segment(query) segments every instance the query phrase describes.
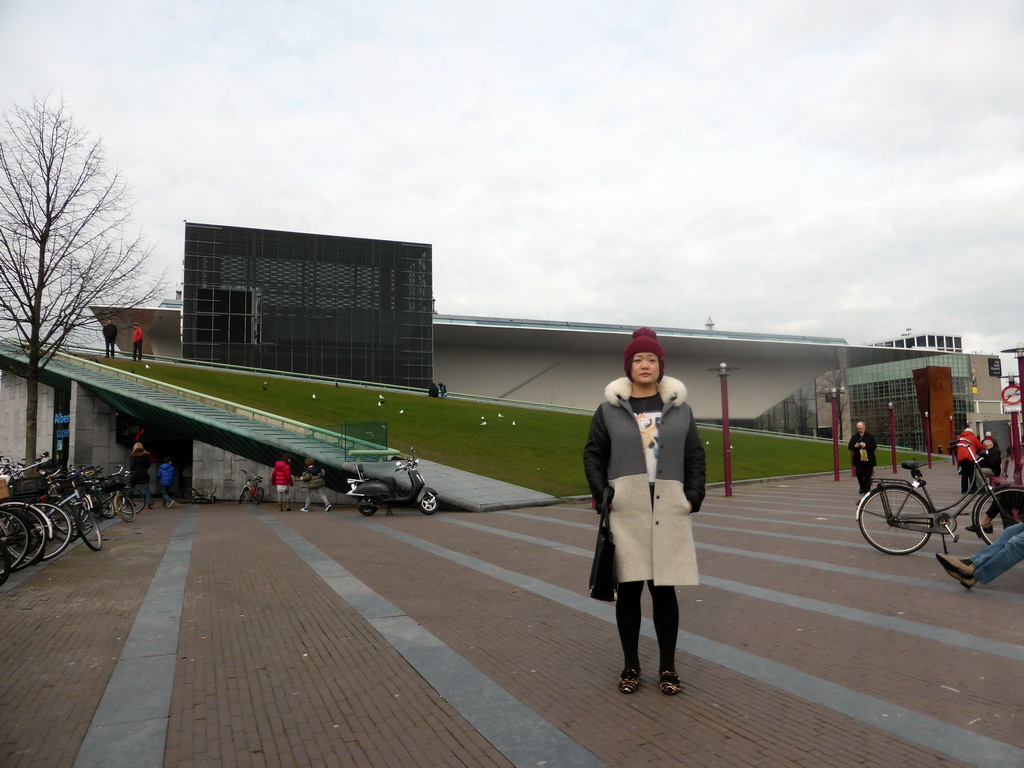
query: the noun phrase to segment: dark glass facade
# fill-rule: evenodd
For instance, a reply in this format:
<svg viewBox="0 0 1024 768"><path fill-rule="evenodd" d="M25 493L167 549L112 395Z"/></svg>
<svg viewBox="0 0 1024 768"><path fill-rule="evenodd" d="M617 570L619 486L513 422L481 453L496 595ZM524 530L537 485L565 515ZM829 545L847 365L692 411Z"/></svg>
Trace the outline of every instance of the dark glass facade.
<svg viewBox="0 0 1024 768"><path fill-rule="evenodd" d="M190 359L371 382L426 388L432 379L433 349L432 322L432 247L422 244L186 223L182 320L182 354Z"/></svg>

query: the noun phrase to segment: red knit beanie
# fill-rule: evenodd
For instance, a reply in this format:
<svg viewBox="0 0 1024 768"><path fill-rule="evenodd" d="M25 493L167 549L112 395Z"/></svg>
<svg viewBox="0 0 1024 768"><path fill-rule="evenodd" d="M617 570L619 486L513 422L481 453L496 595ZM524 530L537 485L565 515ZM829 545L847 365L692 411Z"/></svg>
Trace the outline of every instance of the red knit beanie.
<svg viewBox="0 0 1024 768"><path fill-rule="evenodd" d="M653 353L659 358L659 376L658 381L660 382L664 376L665 370L665 359L664 352L655 332L651 328L643 327L633 331L631 342L627 346L624 353L624 369L627 377L632 381L631 368L633 357L639 353Z"/></svg>

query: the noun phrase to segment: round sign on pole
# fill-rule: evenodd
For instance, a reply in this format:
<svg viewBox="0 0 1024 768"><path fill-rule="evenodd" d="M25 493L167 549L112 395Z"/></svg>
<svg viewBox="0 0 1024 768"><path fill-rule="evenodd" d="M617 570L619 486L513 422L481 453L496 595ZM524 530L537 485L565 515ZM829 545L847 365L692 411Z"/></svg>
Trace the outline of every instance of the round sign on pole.
<svg viewBox="0 0 1024 768"><path fill-rule="evenodd" d="M1008 405L1012 405L1016 406L1021 404L1021 389L1019 385L1011 384L1003 388L1001 392L1001 397L1003 402Z"/></svg>

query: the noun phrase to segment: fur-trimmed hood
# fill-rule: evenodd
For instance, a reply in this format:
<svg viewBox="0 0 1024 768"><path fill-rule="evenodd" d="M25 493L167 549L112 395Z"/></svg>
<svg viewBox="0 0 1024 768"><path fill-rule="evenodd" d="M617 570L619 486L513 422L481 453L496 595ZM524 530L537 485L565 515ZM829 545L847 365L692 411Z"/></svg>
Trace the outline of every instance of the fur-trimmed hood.
<svg viewBox="0 0 1024 768"><path fill-rule="evenodd" d="M658 385L658 391L667 408L686 401L687 390L684 384L679 380L666 375ZM606 399L613 405L618 405L624 401L628 401L632 388L632 382L626 377L622 377L613 381L606 387L605 394Z"/></svg>

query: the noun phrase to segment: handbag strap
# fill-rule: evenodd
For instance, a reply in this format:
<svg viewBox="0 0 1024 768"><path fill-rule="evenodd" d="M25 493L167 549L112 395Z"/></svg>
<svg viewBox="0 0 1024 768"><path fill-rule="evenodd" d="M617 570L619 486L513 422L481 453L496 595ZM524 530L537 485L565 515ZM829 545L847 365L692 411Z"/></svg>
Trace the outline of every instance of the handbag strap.
<svg viewBox="0 0 1024 768"><path fill-rule="evenodd" d="M609 538L611 537L610 524L609 515L610 517L610 503L611 489L607 486L603 492L602 497L598 509L600 516L599 529L604 530Z"/></svg>

